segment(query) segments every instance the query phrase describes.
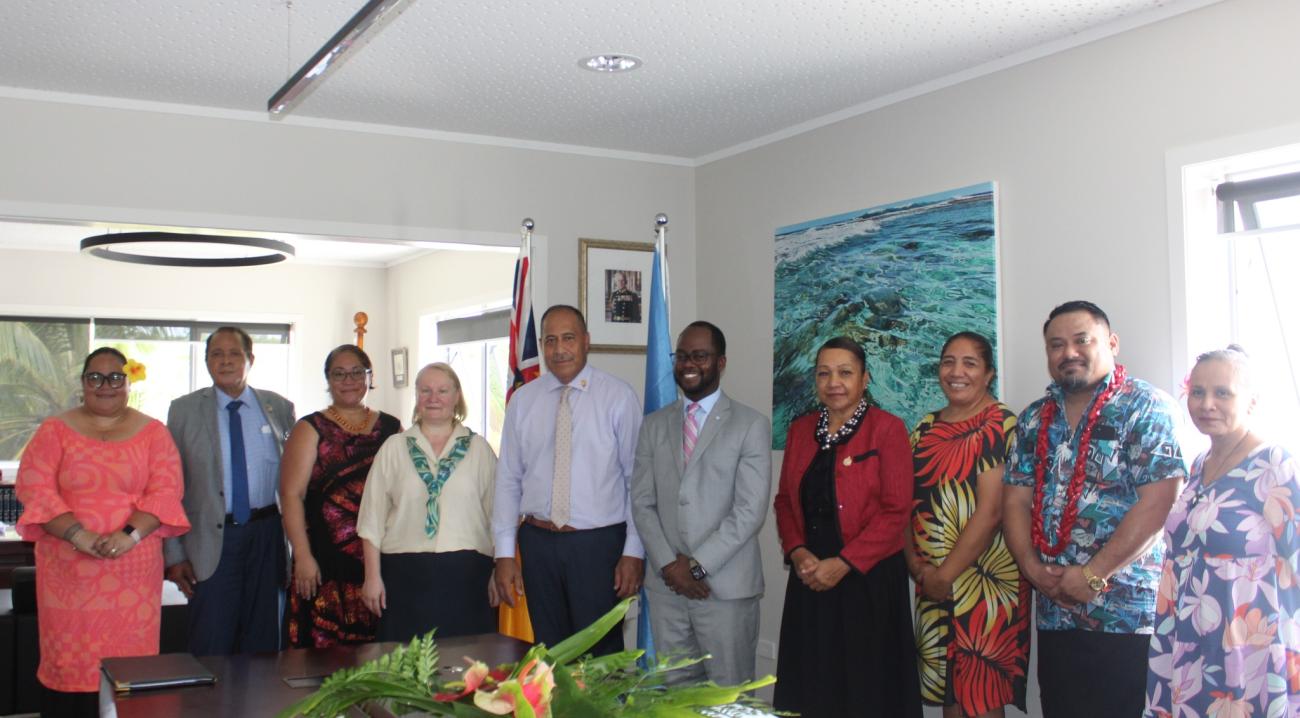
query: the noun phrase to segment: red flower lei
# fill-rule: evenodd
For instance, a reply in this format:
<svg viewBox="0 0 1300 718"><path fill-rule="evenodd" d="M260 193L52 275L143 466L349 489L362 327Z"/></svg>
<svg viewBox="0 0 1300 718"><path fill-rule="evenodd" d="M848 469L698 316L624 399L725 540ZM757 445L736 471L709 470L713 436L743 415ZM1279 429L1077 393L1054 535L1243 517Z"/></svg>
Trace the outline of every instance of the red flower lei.
<svg viewBox="0 0 1300 718"><path fill-rule="evenodd" d="M1066 494L1066 502L1059 522L1055 543L1048 544L1043 527L1043 502L1046 472L1048 461L1049 428L1053 420L1057 407L1055 400L1046 401L1041 410L1035 454L1035 480L1032 504L1032 519L1031 530L1033 543L1044 556L1055 557L1062 553L1070 540L1071 533L1077 518L1089 451L1091 435L1104 406L1123 385L1127 376L1124 366L1116 365L1109 385L1094 402L1088 413L1079 444L1079 452L1076 458Z"/></svg>

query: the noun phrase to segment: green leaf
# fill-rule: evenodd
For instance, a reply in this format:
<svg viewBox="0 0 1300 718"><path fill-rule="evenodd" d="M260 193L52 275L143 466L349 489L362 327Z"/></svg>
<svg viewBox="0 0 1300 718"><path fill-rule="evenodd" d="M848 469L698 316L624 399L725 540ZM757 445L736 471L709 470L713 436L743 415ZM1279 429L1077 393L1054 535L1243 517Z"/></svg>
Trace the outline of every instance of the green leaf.
<svg viewBox="0 0 1300 718"><path fill-rule="evenodd" d="M557 683L552 694L553 699L552 706L554 715L566 718L605 718L609 713L600 709L578 686L570 672L564 666L556 666L553 673Z"/></svg>
<svg viewBox="0 0 1300 718"><path fill-rule="evenodd" d="M629 608L632 596L623 600L607 613L589 626L549 649L549 653L556 664L566 664L585 654L616 625L622 621Z"/></svg>

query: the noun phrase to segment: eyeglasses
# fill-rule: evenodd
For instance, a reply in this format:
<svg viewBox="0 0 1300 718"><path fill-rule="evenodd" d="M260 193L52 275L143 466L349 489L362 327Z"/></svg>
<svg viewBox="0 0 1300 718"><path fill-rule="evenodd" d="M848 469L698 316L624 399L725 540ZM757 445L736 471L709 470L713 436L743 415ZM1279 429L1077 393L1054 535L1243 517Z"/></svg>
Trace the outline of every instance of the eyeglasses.
<svg viewBox="0 0 1300 718"><path fill-rule="evenodd" d="M689 352L678 352L670 353L669 357L676 363L682 363L691 362L695 364L703 364L716 355L716 353L700 350Z"/></svg>
<svg viewBox="0 0 1300 718"><path fill-rule="evenodd" d="M84 383L96 389L101 388L106 381L110 388L116 389L120 388L124 385L127 378L126 374L119 372L113 372L106 375L99 372L91 372L83 375L82 379Z"/></svg>
<svg viewBox="0 0 1300 718"><path fill-rule="evenodd" d="M341 383L349 379L356 381L361 381L371 374L371 370L362 368L356 368L350 371L336 370L330 372L329 377L331 381Z"/></svg>

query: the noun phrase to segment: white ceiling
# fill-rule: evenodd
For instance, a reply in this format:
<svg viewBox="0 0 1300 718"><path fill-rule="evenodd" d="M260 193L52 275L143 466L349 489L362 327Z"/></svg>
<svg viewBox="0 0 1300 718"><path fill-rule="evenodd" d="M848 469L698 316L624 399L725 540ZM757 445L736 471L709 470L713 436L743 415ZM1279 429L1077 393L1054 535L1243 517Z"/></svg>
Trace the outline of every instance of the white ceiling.
<svg viewBox="0 0 1300 718"><path fill-rule="evenodd" d="M1203 6L1219 0L669 0L631 2L580 0L407 1L406 8L281 121L648 159L686 165L700 164L953 83ZM0 95L267 121L266 100L365 3L357 0L0 0ZM275 235L296 245L299 261L387 267L429 250L429 245L331 241L327 238ZM0 247L76 250L82 236L141 228L17 223L0 219ZM638 55L645 66L625 75L596 74L577 67L580 57L610 52Z"/></svg>
<svg viewBox="0 0 1300 718"><path fill-rule="evenodd" d="M481 0L474 2L410 0L403 12L298 106L291 119L355 123L427 132L475 135L509 143L545 143L697 162L867 110L886 102L1215 2L1210 0L644 0L638 3L603 0ZM265 114L266 100L364 3L360 0L0 0L0 94L86 102L166 103L188 112ZM624 75L601 75L577 68L579 58L609 51L642 57L645 67Z"/></svg>

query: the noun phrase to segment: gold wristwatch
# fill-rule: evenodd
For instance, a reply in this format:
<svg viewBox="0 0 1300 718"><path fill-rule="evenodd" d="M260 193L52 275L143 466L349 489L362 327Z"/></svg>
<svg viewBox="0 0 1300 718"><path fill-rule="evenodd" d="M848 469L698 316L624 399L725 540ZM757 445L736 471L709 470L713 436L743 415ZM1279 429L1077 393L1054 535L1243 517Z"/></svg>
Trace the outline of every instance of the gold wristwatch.
<svg viewBox="0 0 1300 718"><path fill-rule="evenodd" d="M1107 580L1092 573L1087 564L1080 567L1090 589L1097 593L1101 593L1107 590L1109 585Z"/></svg>

